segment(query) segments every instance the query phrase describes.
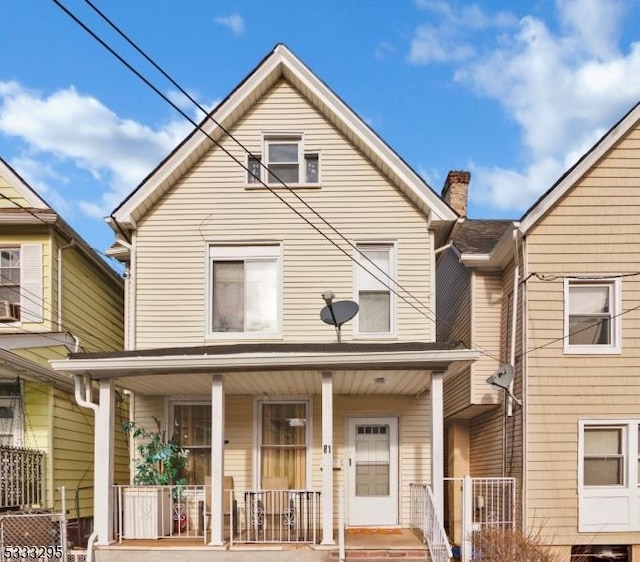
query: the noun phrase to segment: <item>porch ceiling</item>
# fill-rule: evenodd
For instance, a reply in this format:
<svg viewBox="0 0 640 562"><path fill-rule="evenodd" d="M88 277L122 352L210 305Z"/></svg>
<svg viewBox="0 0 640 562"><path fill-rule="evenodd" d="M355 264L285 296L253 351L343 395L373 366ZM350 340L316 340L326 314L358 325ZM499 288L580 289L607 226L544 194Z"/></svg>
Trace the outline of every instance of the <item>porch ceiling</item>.
<svg viewBox="0 0 640 562"><path fill-rule="evenodd" d="M135 392L152 395L173 395L206 394L211 392L212 374L225 374L225 393L232 394L312 394L321 392L321 373L328 370L334 373L334 392L341 394L417 394L429 387L431 371L447 371L451 365L468 364L479 357L479 351L466 349L457 343L404 342L400 343L296 344L242 344L199 347L139 350L111 353L73 353L68 359L50 362L54 369L65 373L87 376L95 380L114 379L119 386Z"/></svg>
<svg viewBox="0 0 640 562"><path fill-rule="evenodd" d="M430 372L422 370L347 370L345 371L333 371L333 388L335 394L379 395L390 394L419 394L430 386ZM224 386L226 394L254 395L258 394L275 395L311 395L321 393L321 371L288 371L249 372L237 372L224 374ZM147 395L207 395L211 393L211 374L196 373L139 376L117 379L115 384L134 392Z"/></svg>

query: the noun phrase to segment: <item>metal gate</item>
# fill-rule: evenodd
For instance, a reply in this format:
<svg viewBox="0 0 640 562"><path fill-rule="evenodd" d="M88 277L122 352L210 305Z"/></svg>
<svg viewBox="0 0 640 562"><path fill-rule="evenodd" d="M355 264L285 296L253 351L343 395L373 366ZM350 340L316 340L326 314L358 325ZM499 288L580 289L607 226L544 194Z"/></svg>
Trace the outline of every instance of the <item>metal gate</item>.
<svg viewBox="0 0 640 562"><path fill-rule="evenodd" d="M474 550L473 543L473 533L488 528L516 529L516 478L472 478L467 476L463 478L445 478L445 501L446 509L445 524L450 541L458 545L460 562L469 562L472 558Z"/></svg>
<svg viewBox="0 0 640 562"><path fill-rule="evenodd" d="M54 560L66 561L66 544L64 519L60 513L30 511L28 512L17 512L0 515L0 549L4 560L14 560L27 561L40 560L50 562Z"/></svg>

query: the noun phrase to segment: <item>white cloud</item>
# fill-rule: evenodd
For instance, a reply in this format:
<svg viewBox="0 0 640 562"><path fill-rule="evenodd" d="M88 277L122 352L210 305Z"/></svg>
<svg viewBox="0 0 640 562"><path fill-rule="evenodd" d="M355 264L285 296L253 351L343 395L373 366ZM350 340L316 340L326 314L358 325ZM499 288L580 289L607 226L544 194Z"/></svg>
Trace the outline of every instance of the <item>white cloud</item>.
<svg viewBox="0 0 640 562"><path fill-rule="evenodd" d="M228 16L221 16L216 18L215 22L219 24L229 28L235 35L240 35L244 32L245 28L244 20L242 16L236 13Z"/></svg>
<svg viewBox="0 0 640 562"><path fill-rule="evenodd" d="M520 171L478 166L475 171L470 195L477 201L503 209L522 211L541 194L640 98L640 43L632 43L625 51L619 47L620 35L626 5L620 0L557 0L559 27L557 31L540 19L530 16L523 17L512 31L505 27L497 39L481 34L474 34L476 48L472 56L458 58L454 76L459 83L474 90L478 95L495 100L518 125L521 132L523 165ZM420 5L441 15L441 26L462 27L461 16L469 7L455 13L442 1L420 0ZM423 26L415 31L414 42L424 36ZM508 22L510 18L504 15L487 20ZM474 21L482 23L481 13Z"/></svg>
<svg viewBox="0 0 640 562"><path fill-rule="evenodd" d="M71 164L90 173L98 184L102 184L106 192L99 197L91 197L93 203L84 205L85 210L90 209L92 214L102 217L143 179L152 169L193 127L186 120L172 122L156 130L131 120L119 117L95 98L79 94L74 88L63 89L46 96L28 90L15 83L0 83L0 133L22 139L28 148L29 158L21 160L20 169L28 172L33 186L46 195L50 179L63 184L60 171L62 164Z"/></svg>
<svg viewBox="0 0 640 562"><path fill-rule="evenodd" d="M411 43L411 47L409 55L409 60L414 64L424 64L432 62L442 62L461 61L473 57L474 51L471 45L460 43L457 39L446 26L440 27L435 27L428 24L419 27L416 31Z"/></svg>

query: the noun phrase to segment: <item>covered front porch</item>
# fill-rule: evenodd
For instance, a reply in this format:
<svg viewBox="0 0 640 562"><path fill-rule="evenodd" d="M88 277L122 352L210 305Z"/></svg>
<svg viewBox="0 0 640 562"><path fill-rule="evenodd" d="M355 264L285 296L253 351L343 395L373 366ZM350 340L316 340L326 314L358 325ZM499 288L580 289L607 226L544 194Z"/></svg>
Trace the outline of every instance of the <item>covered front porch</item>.
<svg viewBox="0 0 640 562"><path fill-rule="evenodd" d="M94 410L96 418L96 509L94 545L119 547L131 540L150 540L128 536L143 512L126 514L127 494L137 494L128 482L113 488L114 392L121 387L132 393L132 420L141 423L161 414L164 428L183 428L185 406L194 403L210 414L205 433L206 446L193 446L194 457L206 459L206 482L191 482L177 495L174 489L153 504L170 504L171 523L162 523L153 539L159 547L167 539L197 541L203 546L227 549L242 545L254 547L304 543L315 549L335 550L344 545L351 529L369 529L373 538L375 529L409 530L413 519L418 512L420 536L432 542L441 526L443 507L443 379L451 364L473 362L480 353L452 345L426 343L336 344L255 344L138 351L104 354L74 354L67 360L52 363L55 369L75 374L77 402ZM425 493L421 505L414 505L412 486L429 483L430 508ZM186 522L183 527L175 506L184 511ZM98 400L93 399L94 384L98 386ZM426 510L433 511L427 524Z"/></svg>

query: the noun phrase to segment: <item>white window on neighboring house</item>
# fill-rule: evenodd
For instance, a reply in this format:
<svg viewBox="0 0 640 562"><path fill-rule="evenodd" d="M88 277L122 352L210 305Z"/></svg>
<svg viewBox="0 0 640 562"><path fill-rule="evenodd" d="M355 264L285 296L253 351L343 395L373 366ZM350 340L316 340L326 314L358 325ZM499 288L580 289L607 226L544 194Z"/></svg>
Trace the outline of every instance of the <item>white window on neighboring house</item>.
<svg viewBox="0 0 640 562"><path fill-rule="evenodd" d="M22 396L20 383L17 381L12 383L0 383L0 446L21 446L23 443L23 435L24 417Z"/></svg>
<svg viewBox="0 0 640 562"><path fill-rule="evenodd" d="M620 319L621 297L620 279L565 279L565 303L564 352L568 354L602 354L621 353L621 323Z"/></svg>
<svg viewBox="0 0 640 562"><path fill-rule="evenodd" d="M43 318L42 246L38 244L25 244L17 246L0 247L0 323L25 322L41 322Z"/></svg>
<svg viewBox="0 0 640 562"><path fill-rule="evenodd" d="M264 182L270 185L282 185L316 184L320 182L319 165L319 152L305 152L303 144L303 137L299 134L293 135L267 135L264 139L264 154L252 154L247 156L247 182L251 185L260 184Z"/></svg>
<svg viewBox="0 0 640 562"><path fill-rule="evenodd" d="M640 420L610 420L580 420L579 426L578 450L579 454L578 475L579 517L579 530L583 532L598 531L640 531L640 480L639 463L640 455L639 444Z"/></svg>
<svg viewBox="0 0 640 562"><path fill-rule="evenodd" d="M259 473L262 481L267 478L286 478L286 489L306 489L308 470L310 464L308 442L311 429L309 423L309 404L305 401L282 401L258 402L259 412Z"/></svg>
<svg viewBox="0 0 640 562"><path fill-rule="evenodd" d="M395 303L392 291L394 275L394 248L392 244L358 244L357 248L354 274L355 296L359 306L359 310L356 319L356 335L371 337L379 336L388 338L395 330Z"/></svg>
<svg viewBox="0 0 640 562"><path fill-rule="evenodd" d="M211 247L209 251L210 259L210 299L209 332L213 337L278 337L281 332L281 307L282 300L281 249L279 245L250 246L236 246Z"/></svg>

